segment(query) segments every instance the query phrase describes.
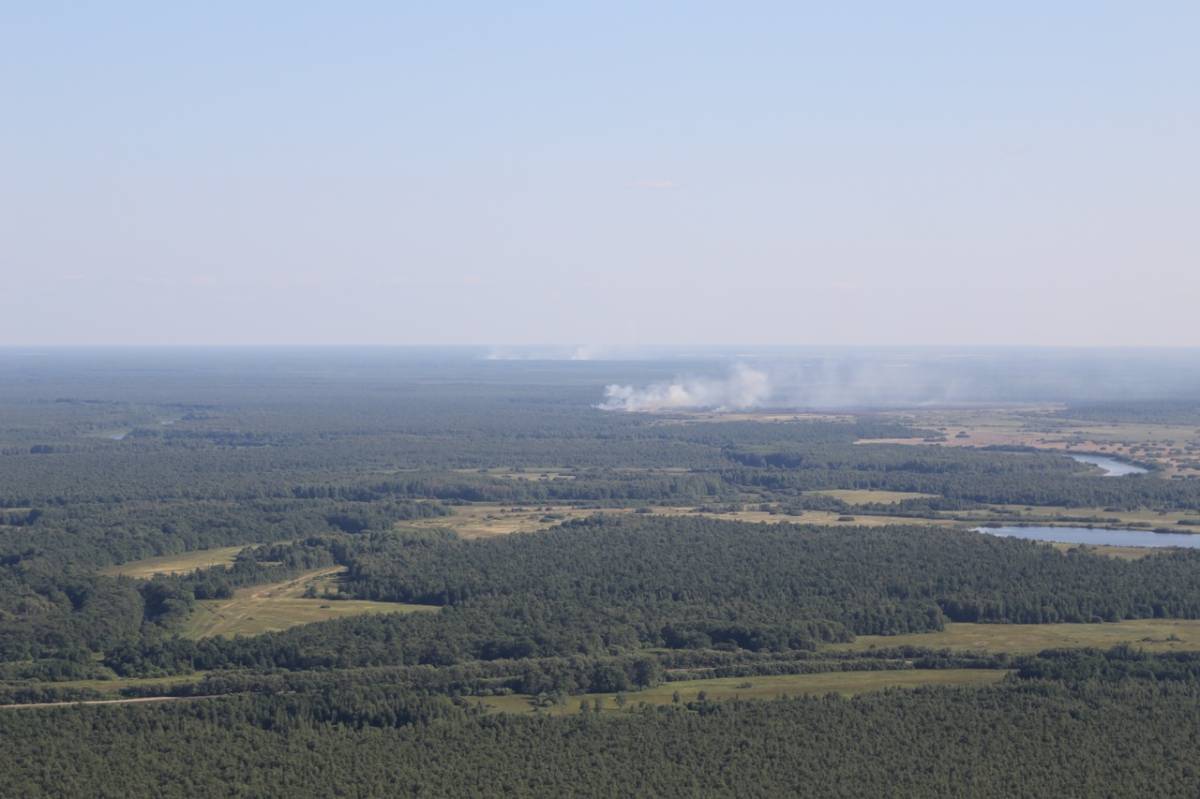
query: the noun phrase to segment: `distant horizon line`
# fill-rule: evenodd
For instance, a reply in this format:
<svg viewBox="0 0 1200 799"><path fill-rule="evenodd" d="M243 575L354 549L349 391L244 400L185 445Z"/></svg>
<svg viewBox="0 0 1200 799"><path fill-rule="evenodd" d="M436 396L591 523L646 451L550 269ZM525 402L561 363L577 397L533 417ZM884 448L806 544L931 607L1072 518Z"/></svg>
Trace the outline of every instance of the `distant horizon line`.
<svg viewBox="0 0 1200 799"><path fill-rule="evenodd" d="M757 351L905 350L981 351L1027 350L1118 351L1152 350L1157 351L1200 351L1200 344L650 344L628 345L558 344L475 344L271 343L222 344L196 343L81 343L9 344L0 343L0 351L79 350L410 350L443 350L496 352L499 360L504 360L503 351L521 352L566 353L583 349L591 351L575 360L604 360L603 354L611 352L663 351L693 350L710 352L744 350L744 357L750 357Z"/></svg>

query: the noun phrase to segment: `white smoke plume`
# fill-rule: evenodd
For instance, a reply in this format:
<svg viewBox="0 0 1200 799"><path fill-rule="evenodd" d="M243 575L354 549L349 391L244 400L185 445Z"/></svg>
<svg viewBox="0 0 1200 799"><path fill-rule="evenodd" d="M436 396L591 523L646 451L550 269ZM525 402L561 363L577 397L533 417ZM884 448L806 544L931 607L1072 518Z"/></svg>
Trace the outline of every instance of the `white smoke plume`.
<svg viewBox="0 0 1200 799"><path fill-rule="evenodd" d="M741 410L758 407L764 403L770 394L770 379L766 373L739 363L734 367L729 377L723 380L702 378L680 379L674 382L653 384L642 388L613 384L606 387L604 400L598 407L603 410L637 412L696 409Z"/></svg>

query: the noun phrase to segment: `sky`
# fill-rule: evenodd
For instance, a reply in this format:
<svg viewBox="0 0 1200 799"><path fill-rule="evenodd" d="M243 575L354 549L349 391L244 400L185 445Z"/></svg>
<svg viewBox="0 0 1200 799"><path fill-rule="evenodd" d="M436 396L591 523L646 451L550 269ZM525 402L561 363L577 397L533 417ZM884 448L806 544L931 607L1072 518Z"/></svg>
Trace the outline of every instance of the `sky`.
<svg viewBox="0 0 1200 799"><path fill-rule="evenodd" d="M652 345L895 345L1200 346L1200 4L1193 2L617 2L92 2L5 0L0 18L0 345L571 345L594 351Z"/></svg>

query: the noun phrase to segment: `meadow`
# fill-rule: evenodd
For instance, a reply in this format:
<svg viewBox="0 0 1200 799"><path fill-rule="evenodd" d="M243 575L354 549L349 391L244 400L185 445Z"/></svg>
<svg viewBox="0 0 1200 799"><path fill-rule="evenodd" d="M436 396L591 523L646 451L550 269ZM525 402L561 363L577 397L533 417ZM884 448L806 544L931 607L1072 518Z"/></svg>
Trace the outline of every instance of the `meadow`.
<svg viewBox="0 0 1200 799"><path fill-rule="evenodd" d="M253 635L282 630L298 625L362 614L429 612L437 611L438 607L400 603L304 597L310 586L320 595L326 587L333 587L342 567L333 567L313 571L279 583L237 589L231 599L200 600L180 631L184 636L195 639L219 636Z"/></svg>
<svg viewBox="0 0 1200 799"><path fill-rule="evenodd" d="M932 498L937 495L927 493L880 490L852 489L831 489L808 492L819 495L830 496L852 505L879 504L893 504L912 499Z"/></svg>
<svg viewBox="0 0 1200 799"><path fill-rule="evenodd" d="M886 636L860 635L851 643L829 645L831 650L864 651L901 646L1025 654L1050 649L1089 647L1107 649L1124 643L1153 652L1200 651L1200 620L1170 619L1137 619L1110 623L1082 624L997 624L947 623L944 630L936 632Z"/></svg>
<svg viewBox="0 0 1200 799"><path fill-rule="evenodd" d="M157 574L184 574L195 570L219 566L227 566L233 563L238 553L245 549L244 545L205 549L132 561L101 570L102 574L114 576L125 576L137 578L150 578Z"/></svg>
<svg viewBox="0 0 1200 799"><path fill-rule="evenodd" d="M684 704L698 700L702 692L707 700L754 699L773 699L786 696L835 694L849 696L891 688L910 688L929 685L948 686L987 685L1000 681L1009 672L999 669L908 669L880 671L847 671L812 674L774 675L669 681L649 688L621 693L595 693L539 708L535 697L519 694L482 698L482 702L489 710L514 713L544 712L554 715L578 713L581 699L593 707L597 701L602 710L613 711L642 702L653 705L665 705L679 702Z"/></svg>
<svg viewBox="0 0 1200 799"><path fill-rule="evenodd" d="M1193 424L1152 422L1115 419L1107 420L1076 419L1061 405L976 409L944 409L901 413L894 416L918 427L936 430L944 439L938 444L956 447L1025 447L1083 454L1106 455L1156 464L1164 476L1200 476L1196 463L1200 447L1200 430ZM861 439L860 444L881 443L915 445L930 443L918 438Z"/></svg>

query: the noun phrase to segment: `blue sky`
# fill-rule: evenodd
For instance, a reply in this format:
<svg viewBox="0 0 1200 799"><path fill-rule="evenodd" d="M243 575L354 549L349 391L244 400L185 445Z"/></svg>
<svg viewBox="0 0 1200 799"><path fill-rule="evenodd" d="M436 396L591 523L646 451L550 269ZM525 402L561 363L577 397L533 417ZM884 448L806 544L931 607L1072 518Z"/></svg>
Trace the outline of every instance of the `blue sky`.
<svg viewBox="0 0 1200 799"><path fill-rule="evenodd" d="M0 344L438 344L631 346L657 344L895 344L1200 345L1194 313L1200 298L1200 48L1198 3L368 3L5 3L0 6L0 272Z"/></svg>

